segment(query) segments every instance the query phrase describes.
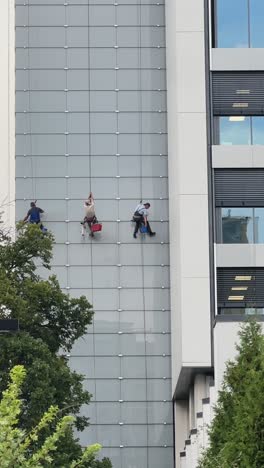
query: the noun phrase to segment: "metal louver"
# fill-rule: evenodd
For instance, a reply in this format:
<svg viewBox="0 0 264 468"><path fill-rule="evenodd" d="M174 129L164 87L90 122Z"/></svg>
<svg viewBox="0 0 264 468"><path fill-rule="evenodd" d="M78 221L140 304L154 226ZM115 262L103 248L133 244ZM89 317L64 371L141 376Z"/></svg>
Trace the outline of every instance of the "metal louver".
<svg viewBox="0 0 264 468"><path fill-rule="evenodd" d="M214 115L264 115L264 71L252 72L215 72L212 74L213 96L213 111Z"/></svg>
<svg viewBox="0 0 264 468"><path fill-rule="evenodd" d="M217 268L217 285L218 307L221 308L250 307L264 307L264 268Z"/></svg>
<svg viewBox="0 0 264 468"><path fill-rule="evenodd" d="M264 169L217 169L214 171L215 191L215 207L239 207L243 206L258 207L264 207Z"/></svg>

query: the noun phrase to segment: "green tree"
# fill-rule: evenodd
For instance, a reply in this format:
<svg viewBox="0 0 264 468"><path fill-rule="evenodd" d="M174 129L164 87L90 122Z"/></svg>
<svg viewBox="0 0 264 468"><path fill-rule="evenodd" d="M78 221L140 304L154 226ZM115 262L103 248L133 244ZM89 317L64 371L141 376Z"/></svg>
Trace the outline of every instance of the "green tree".
<svg viewBox="0 0 264 468"><path fill-rule="evenodd" d="M52 257L53 236L49 233L43 235L38 226L19 224L17 237L15 241L0 232L0 318L19 318L20 330L16 335L9 336L0 335L0 393L6 387L10 370L14 366L19 364L25 366L27 373L22 386L22 398L24 403L20 419L20 427L28 431L35 427L43 413L52 405L58 407L62 415L75 415L74 426L79 430L83 430L88 424L87 418L78 415L82 405L89 402L91 395L83 389L83 377L69 368L65 354L70 351L75 341L83 335L91 322L93 313L90 304L84 296L77 299L71 298L62 292L55 276L50 276L47 280L43 280L38 273L38 267L49 271ZM74 459L78 458L83 451L74 436L72 427L70 425L58 441L53 463L54 468L66 467ZM52 421L36 442L36 448L55 428ZM98 468L105 468L99 463Z"/></svg>
<svg viewBox="0 0 264 468"><path fill-rule="evenodd" d="M51 275L47 281L43 280L37 272L37 266L42 267L49 270L52 257L53 236L49 233L43 235L37 225L25 225L18 225L18 237L13 243L10 237L1 238L0 232L0 311L3 317L7 314L20 320L20 328L27 331L32 337L41 338L54 353L61 348L69 351L75 341L85 333L87 325L91 324L93 315L90 305L85 296L75 299L62 292L55 276Z"/></svg>
<svg viewBox="0 0 264 468"><path fill-rule="evenodd" d="M19 398L22 392L21 388L26 375L25 367L21 366L15 366L10 373L10 382L6 390L3 391L2 398L0 405L0 423L1 427L0 436L0 464L1 468L40 468L44 466L54 467L53 460L53 456L57 448L57 443L66 432L75 419L71 416L65 416L58 419L59 408L55 406L51 406L42 416L38 424L28 433L24 430L17 426L23 406L23 401ZM84 467L88 464L91 468L96 461L95 457L102 446L95 444L84 450L78 460L74 460L69 464L64 466L64 468L71 468ZM54 421L56 424L55 428L48 437L43 440L40 447L35 450L35 443L39 438L41 433L50 426Z"/></svg>
<svg viewBox="0 0 264 468"><path fill-rule="evenodd" d="M229 361L225 372L222 386L215 409L215 416L209 431L209 447L205 452L199 463L199 468L264 468L264 462L264 338L261 332L261 327L256 321L250 321L242 326L239 333L240 341L236 347L237 355L233 362Z"/></svg>

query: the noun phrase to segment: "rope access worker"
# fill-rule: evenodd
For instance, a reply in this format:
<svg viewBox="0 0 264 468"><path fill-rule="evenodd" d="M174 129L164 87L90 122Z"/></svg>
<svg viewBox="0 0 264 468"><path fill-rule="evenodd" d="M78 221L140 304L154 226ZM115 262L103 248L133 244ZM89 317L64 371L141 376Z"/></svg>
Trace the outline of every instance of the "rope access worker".
<svg viewBox="0 0 264 468"><path fill-rule="evenodd" d="M135 209L135 211L133 217L133 221L136 223L134 232L133 237L137 239L137 233L140 228L144 225L147 229L147 233L151 236L155 236L157 234L156 233L152 231L149 223L147 218L148 218L149 213L148 212L149 207L150 209L150 204L149 202L142 204L142 201Z"/></svg>
<svg viewBox="0 0 264 468"><path fill-rule="evenodd" d="M88 198L84 203L85 212L85 216L82 222L81 221L82 227L82 236L84 236L84 231L85 225L86 223L89 227L90 231L91 231L89 235L90 237L94 237L94 234L91 229L92 224L93 224L97 223L97 219L95 213L95 205L93 195L91 191L88 197Z"/></svg>
<svg viewBox="0 0 264 468"><path fill-rule="evenodd" d="M40 215L45 212L44 211L44 210L36 206L36 201L30 203L30 208L27 213L27 214L23 220L24 222L28 222L27 221L31 224L38 224L40 225L40 229L43 230L45 229L42 223L41 224L41 219Z"/></svg>

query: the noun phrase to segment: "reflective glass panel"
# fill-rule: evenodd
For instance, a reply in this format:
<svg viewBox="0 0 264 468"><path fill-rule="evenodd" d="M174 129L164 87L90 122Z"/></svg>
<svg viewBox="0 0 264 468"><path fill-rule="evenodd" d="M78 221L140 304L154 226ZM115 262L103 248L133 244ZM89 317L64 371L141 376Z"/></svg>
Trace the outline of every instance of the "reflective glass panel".
<svg viewBox="0 0 264 468"><path fill-rule="evenodd" d="M217 46L223 48L244 48L249 47L248 20L248 4L247 0L217 0L217 16L216 20L217 24Z"/></svg>
<svg viewBox="0 0 264 468"><path fill-rule="evenodd" d="M255 236L254 234L255 239L254 243L264 243L264 208L255 208L254 211L254 222Z"/></svg>
<svg viewBox="0 0 264 468"><path fill-rule="evenodd" d="M224 145L247 145L251 144L250 123L250 117L240 116L233 116L228 117L219 117L219 144Z"/></svg>
<svg viewBox="0 0 264 468"><path fill-rule="evenodd" d="M263 0L250 0L250 16L249 14L250 22L250 47L260 48L264 48L264 30L263 26L264 8L264 4Z"/></svg>
<svg viewBox="0 0 264 468"><path fill-rule="evenodd" d="M257 145L264 145L264 117L254 117L250 118L252 119L252 144Z"/></svg>
<svg viewBox="0 0 264 468"><path fill-rule="evenodd" d="M253 243L253 208L222 208L222 229L223 243Z"/></svg>

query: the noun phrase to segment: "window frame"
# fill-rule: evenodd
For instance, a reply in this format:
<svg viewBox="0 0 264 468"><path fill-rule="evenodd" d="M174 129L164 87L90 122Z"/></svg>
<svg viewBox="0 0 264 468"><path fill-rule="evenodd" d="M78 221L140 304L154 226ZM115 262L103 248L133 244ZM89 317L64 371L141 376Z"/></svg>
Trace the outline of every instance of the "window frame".
<svg viewBox="0 0 264 468"><path fill-rule="evenodd" d="M223 242L223 235L222 210L238 208L239 207L216 207L215 210L215 222L216 238L216 242L219 244L228 245L228 243ZM260 244L264 243L264 242L256 242L259 237L257 230L257 225L256 214L255 214L257 209L262 208L260 207L245 207L245 210L252 209L253 217L252 215L253 231L253 242L243 243L242 242L238 243L233 243L236 245L249 245ZM240 208L243 209L243 207Z"/></svg>

